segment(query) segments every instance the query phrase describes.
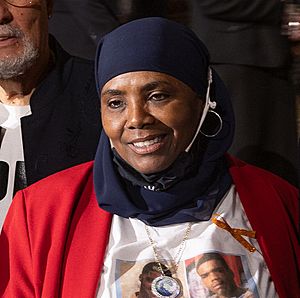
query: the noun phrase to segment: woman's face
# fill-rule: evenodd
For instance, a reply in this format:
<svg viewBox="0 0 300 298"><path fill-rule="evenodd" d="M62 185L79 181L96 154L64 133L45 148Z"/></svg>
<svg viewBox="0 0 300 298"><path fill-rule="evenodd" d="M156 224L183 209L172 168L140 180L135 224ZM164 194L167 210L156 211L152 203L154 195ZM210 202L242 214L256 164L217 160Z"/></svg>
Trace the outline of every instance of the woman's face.
<svg viewBox="0 0 300 298"><path fill-rule="evenodd" d="M191 141L195 133L202 112L203 102L190 87L171 76L162 73L145 71L140 71L122 74L113 78L104 85L101 94L101 110L103 126L107 135L120 156L135 169L140 172L146 174L159 172L169 167L176 159L180 153L184 151Z"/></svg>

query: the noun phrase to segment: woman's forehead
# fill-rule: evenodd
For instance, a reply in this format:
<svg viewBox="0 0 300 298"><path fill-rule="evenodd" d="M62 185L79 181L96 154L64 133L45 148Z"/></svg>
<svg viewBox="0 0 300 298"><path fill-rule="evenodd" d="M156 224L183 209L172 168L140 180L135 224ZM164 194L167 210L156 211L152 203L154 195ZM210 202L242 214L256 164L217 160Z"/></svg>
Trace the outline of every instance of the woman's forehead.
<svg viewBox="0 0 300 298"><path fill-rule="evenodd" d="M113 89L131 87L136 87L143 88L145 91L153 89L157 87L166 86L172 86L177 88L181 88L188 89L193 92L192 89L183 82L168 74L162 72L146 71L135 71L121 74L113 78L106 83L102 89L101 95L107 92L108 89Z"/></svg>

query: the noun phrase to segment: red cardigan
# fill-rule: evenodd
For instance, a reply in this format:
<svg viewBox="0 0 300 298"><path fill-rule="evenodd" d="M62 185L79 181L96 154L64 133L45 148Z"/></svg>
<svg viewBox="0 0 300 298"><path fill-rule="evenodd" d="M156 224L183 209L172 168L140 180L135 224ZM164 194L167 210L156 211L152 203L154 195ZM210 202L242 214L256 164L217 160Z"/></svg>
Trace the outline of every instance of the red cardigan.
<svg viewBox="0 0 300 298"><path fill-rule="evenodd" d="M0 237L0 297L19 298L43 297L86 298L95 297L101 271L110 229L111 215L98 207L93 188L93 163L89 162L63 171L48 177L20 192L16 196L9 212ZM277 291L281 298L295 298L300 297L300 247L297 237L299 224L298 191L287 183L279 178L262 170L230 158L231 166L230 171L245 210L253 229L257 231L257 238L269 269Z"/></svg>

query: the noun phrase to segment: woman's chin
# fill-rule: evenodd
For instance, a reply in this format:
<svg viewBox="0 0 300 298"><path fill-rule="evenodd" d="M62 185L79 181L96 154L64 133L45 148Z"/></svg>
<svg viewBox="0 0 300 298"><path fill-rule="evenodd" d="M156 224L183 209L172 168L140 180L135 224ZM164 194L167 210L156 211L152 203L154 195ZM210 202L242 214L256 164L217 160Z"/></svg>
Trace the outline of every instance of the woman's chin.
<svg viewBox="0 0 300 298"><path fill-rule="evenodd" d="M148 175L151 174L155 174L163 171L167 169L172 163L173 162L169 162L163 161L165 162L159 162L159 160L157 158L152 161L140 161L142 162L135 161L134 164L130 163L129 164L137 171L142 174Z"/></svg>

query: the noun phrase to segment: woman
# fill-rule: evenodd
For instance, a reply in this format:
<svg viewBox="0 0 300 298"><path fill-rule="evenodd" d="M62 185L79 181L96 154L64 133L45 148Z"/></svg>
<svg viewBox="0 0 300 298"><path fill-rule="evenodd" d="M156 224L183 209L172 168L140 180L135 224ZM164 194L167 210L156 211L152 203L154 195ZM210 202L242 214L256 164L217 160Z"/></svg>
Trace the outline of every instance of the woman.
<svg viewBox="0 0 300 298"><path fill-rule="evenodd" d="M1 280L0 291L2 297L130 297L140 292L141 281L139 277L146 263L156 262L160 274L142 279L146 294L136 297L188 297L195 289L189 281L192 273L197 284L198 297L232 297L233 290L221 277L223 269L208 263L201 275L197 274L197 262L207 253L213 252L222 255L233 273L236 287L245 294L251 293L252 297L299 297L299 259L297 190L278 177L225 155L232 141L234 122L231 106L225 88L217 75L209 66L209 58L205 47L192 31L181 25L161 18L145 18L128 23L111 32L100 42L96 57L96 80L101 100L101 114L104 127L94 163L86 163L51 176L19 193L14 200L1 235L0 276ZM208 289L202 281L205 276L212 280Z"/></svg>

